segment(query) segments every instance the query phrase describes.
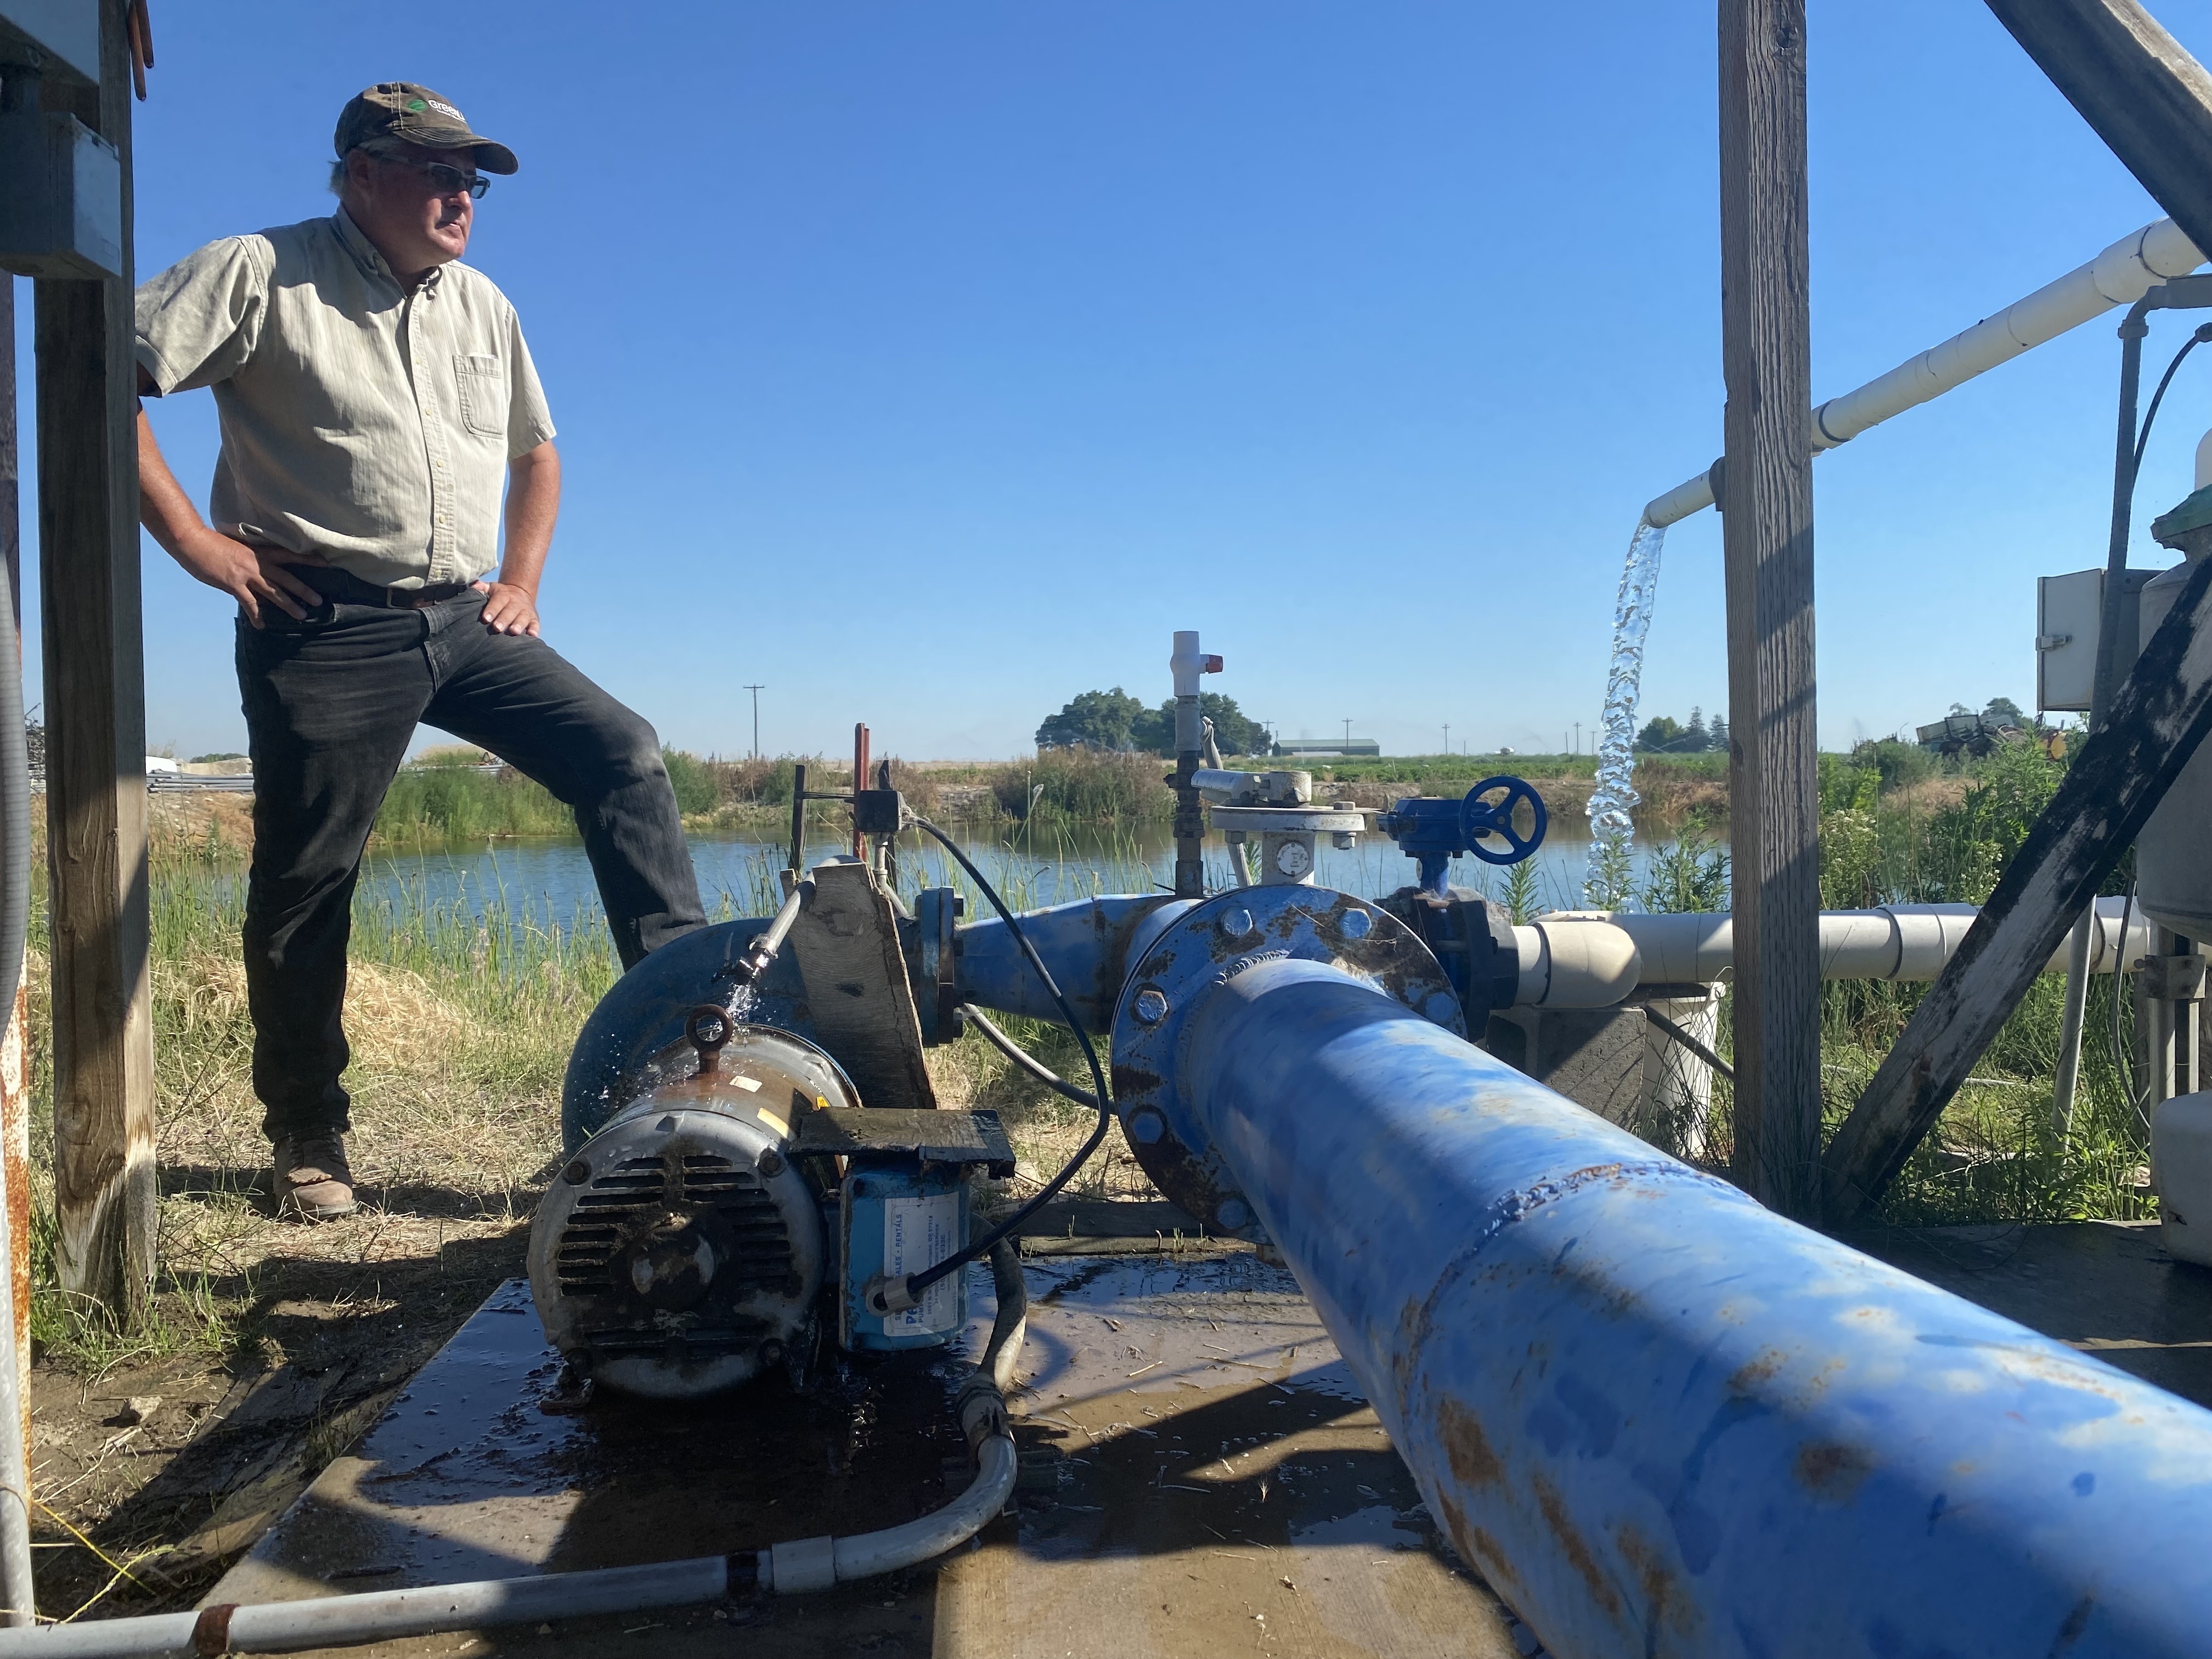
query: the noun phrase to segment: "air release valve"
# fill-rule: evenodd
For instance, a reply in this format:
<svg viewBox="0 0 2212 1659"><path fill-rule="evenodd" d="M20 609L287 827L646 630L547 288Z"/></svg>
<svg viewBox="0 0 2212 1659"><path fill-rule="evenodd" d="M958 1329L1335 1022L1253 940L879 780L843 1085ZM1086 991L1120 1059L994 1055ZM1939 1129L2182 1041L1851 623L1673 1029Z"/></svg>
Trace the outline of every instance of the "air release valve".
<svg viewBox="0 0 2212 1659"><path fill-rule="evenodd" d="M1475 784L1462 799L1403 798L1378 819L1378 827L1418 862L1421 887L1443 893L1450 858L1465 852L1493 865L1511 865L1526 860L1540 848L1547 830L1547 813L1540 794L1523 779L1498 775ZM1516 809L1525 800L1534 818L1530 832L1524 837L1514 825Z"/></svg>

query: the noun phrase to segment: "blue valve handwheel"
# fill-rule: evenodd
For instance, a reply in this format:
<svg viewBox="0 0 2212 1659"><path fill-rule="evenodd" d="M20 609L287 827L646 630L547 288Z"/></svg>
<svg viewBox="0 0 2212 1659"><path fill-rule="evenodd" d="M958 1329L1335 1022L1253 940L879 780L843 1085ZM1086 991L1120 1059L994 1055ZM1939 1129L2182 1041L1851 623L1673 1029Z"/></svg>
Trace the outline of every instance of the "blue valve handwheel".
<svg viewBox="0 0 2212 1659"><path fill-rule="evenodd" d="M1489 778L1471 787L1462 803L1461 824L1465 845L1474 856L1493 865L1511 865L1525 860L1535 852L1545 839L1549 818L1543 800L1533 787L1522 779L1503 775ZM1533 832L1524 839L1512 824L1515 808L1525 799L1533 812ZM1495 836L1507 843L1504 851L1492 851L1482 844L1487 836ZM1484 802L1482 796L1501 788L1506 792L1502 800L1493 803Z"/></svg>

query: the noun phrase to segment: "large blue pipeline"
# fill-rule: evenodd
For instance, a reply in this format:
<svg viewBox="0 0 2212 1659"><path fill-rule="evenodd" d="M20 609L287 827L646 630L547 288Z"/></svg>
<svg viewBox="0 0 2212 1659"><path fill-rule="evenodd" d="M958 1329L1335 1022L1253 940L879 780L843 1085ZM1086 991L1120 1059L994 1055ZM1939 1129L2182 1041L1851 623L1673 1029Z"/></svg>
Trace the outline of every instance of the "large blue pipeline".
<svg viewBox="0 0 2212 1659"><path fill-rule="evenodd" d="M1319 962L1279 957L1221 977L1186 1025L1186 1094L1251 1206L1336 1339L1455 1544L1556 1653L1570 1656L2204 1656L2212 1645L2212 1414L1790 1222L1523 1077L1377 990Z"/></svg>
<svg viewBox="0 0 2212 1659"><path fill-rule="evenodd" d="M1168 913L1067 906L1042 928L1070 957L1086 931L1100 949L1087 980L1127 963L1113 1023L1115 1105L1137 1154L1170 1194L1223 1229L1273 1242L1335 1339L1455 1544L1557 1654L1739 1659L2212 1654L2212 1414L1787 1220L1493 1059L1461 1036L1435 960L1389 914L1311 886L1243 889ZM988 928L977 930L971 995L1012 989Z"/></svg>

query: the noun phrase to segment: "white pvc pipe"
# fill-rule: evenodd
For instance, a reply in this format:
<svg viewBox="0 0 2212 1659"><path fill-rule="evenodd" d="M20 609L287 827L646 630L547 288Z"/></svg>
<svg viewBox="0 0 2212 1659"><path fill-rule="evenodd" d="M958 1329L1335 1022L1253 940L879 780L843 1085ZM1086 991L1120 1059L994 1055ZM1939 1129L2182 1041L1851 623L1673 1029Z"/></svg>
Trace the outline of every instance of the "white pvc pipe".
<svg viewBox="0 0 2212 1659"><path fill-rule="evenodd" d="M1726 976L1735 965L1731 912L1553 918L1515 930L1522 963L1521 1006L1609 1007L1638 985L1712 983ZM1823 912L1819 919L1821 975L1824 980L1933 981L1956 951L1979 912L1968 905L1897 905L1869 910ZM2154 927L2137 906L2129 913L2127 938L2119 938L2124 899L2106 896L2095 901L2089 972L2109 973L2156 951ZM2064 971L2069 947L2063 945L2051 957L2047 971ZM1621 942L1609 950L1601 937L1607 933Z"/></svg>
<svg viewBox="0 0 2212 1659"><path fill-rule="evenodd" d="M1812 410L1812 444L1814 453L1837 447L1885 420L1929 400L2114 307L2136 301L2159 282L2185 275L2203 263L2203 256L2169 218L2118 240L2091 261L1873 380ZM1715 502L1710 472L1694 477L1653 500L1644 510L1644 522L1657 526L1670 525Z"/></svg>

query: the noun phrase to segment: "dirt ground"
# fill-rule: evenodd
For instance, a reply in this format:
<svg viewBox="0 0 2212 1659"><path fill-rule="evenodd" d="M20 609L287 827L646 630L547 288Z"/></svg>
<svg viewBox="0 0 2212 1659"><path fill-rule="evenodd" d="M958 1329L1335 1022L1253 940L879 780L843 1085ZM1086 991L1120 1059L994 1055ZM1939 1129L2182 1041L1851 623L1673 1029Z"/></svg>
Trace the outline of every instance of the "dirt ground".
<svg viewBox="0 0 2212 1659"><path fill-rule="evenodd" d="M188 1607L332 1458L356 1440L400 1386L501 1280L524 1271L528 1219L477 1194L428 1184L370 1190L360 1215L315 1228L276 1220L264 1194L245 1195L240 1170L163 1170L164 1223L184 1206L210 1209L225 1237L206 1247L207 1276L162 1296L155 1334L136 1343L121 1338L106 1365L45 1357L34 1370L32 1450L39 1606L52 1617L95 1609L100 1616Z"/></svg>

